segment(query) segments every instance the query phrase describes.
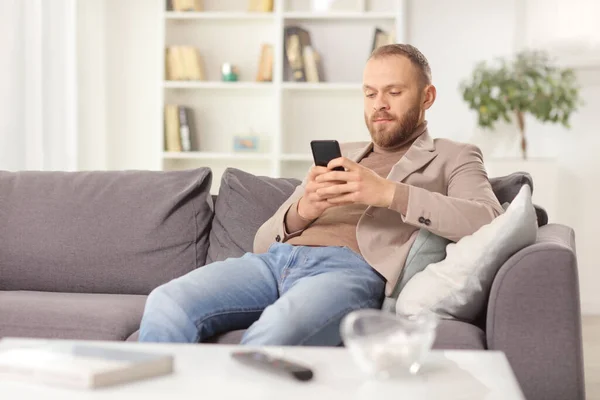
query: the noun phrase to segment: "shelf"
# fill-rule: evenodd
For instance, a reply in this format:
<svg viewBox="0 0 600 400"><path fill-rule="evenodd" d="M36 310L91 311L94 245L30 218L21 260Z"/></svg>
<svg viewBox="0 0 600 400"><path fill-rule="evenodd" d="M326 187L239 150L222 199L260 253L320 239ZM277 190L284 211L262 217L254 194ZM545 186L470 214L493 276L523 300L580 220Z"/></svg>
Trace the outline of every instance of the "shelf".
<svg viewBox="0 0 600 400"><path fill-rule="evenodd" d="M281 160L284 161L313 161L313 158L311 154L293 154L289 153L291 154L284 154L281 156Z"/></svg>
<svg viewBox="0 0 600 400"><path fill-rule="evenodd" d="M244 81L232 82L210 81L163 81L163 87L167 89L265 89L272 88L273 84L270 82L252 82Z"/></svg>
<svg viewBox="0 0 600 400"><path fill-rule="evenodd" d="M249 21L274 20L274 13L250 12L180 12L168 11L164 13L167 20L247 20Z"/></svg>
<svg viewBox="0 0 600 400"><path fill-rule="evenodd" d="M255 160L261 160L268 161L272 159L271 154L265 153L241 153L243 152L236 153L232 152L228 153L214 152L163 152L163 159L193 160L238 160L242 161Z"/></svg>
<svg viewBox="0 0 600 400"><path fill-rule="evenodd" d="M283 15L285 19L292 20L383 20L385 19L392 20L398 16L393 12L330 12L326 13L304 12L285 12Z"/></svg>
<svg viewBox="0 0 600 400"><path fill-rule="evenodd" d="M361 90L363 84L359 83L346 83L324 82L315 83L305 82L283 82L282 85L283 89L288 90Z"/></svg>

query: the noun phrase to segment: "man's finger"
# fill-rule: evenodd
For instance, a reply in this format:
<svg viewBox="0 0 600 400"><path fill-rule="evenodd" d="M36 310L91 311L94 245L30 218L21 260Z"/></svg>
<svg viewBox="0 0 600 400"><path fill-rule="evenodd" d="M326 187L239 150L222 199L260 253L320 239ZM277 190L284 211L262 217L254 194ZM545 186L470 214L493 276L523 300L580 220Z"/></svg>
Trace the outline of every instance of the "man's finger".
<svg viewBox="0 0 600 400"><path fill-rule="evenodd" d="M325 182L336 181L347 182L355 180L355 173L346 171L331 171L318 176L314 179L319 183Z"/></svg>
<svg viewBox="0 0 600 400"><path fill-rule="evenodd" d="M329 171L326 167L320 166L314 166L310 169L309 176L312 180L313 179L318 176Z"/></svg>
<svg viewBox="0 0 600 400"><path fill-rule="evenodd" d="M352 182L353 183L348 183L330 186L329 187L321 188L317 190L317 194L322 197L325 196L334 196L349 193L355 191L356 185Z"/></svg>
<svg viewBox="0 0 600 400"><path fill-rule="evenodd" d="M356 169L358 165L357 163L345 157L340 157L330 161L327 166L327 168L331 170L337 167L342 167L344 168L348 171L352 171Z"/></svg>
<svg viewBox="0 0 600 400"><path fill-rule="evenodd" d="M352 192L340 195L327 199L327 201L332 204L339 205L350 204L354 204L355 202L354 200L355 192Z"/></svg>

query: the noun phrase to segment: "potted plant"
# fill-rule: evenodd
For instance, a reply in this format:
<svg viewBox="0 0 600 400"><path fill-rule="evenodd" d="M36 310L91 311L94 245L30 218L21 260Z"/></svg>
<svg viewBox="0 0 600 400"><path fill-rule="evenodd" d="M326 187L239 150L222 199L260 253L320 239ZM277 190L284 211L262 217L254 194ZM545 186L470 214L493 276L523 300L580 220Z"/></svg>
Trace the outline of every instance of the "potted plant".
<svg viewBox="0 0 600 400"><path fill-rule="evenodd" d="M524 51L517 54L514 59L498 58L496 63L481 62L476 65L469 80L462 81L460 87L463 98L471 108L477 112L479 127L493 129L498 121L516 122L520 136L520 146L523 159L527 160L527 140L525 130L525 114L529 114L543 122L559 123L568 128L570 117L582 103L574 71L568 68L561 68L552 63L547 53L540 51Z"/></svg>

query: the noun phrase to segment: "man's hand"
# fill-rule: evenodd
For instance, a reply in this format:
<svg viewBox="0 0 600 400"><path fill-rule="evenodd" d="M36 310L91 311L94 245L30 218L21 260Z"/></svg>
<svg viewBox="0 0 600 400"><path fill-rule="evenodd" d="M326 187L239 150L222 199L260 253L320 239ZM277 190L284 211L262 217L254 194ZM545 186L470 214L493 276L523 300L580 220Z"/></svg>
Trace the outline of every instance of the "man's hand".
<svg viewBox="0 0 600 400"><path fill-rule="evenodd" d="M318 175L315 179L318 184L330 184L325 187L321 187L316 190L316 195L320 198L325 198L328 203L335 205L355 203L378 207L389 207L394 197L395 185L393 182L381 177L373 171L359 164L344 157L340 157L330 161L327 167L330 170L341 165L346 171L329 171Z"/></svg>
<svg viewBox="0 0 600 400"><path fill-rule="evenodd" d="M317 182L317 178L330 171L328 168L319 166L313 166L309 172L308 179L304 194L300 200L298 206L298 213L300 217L306 220L313 220L321 216L326 209L339 205L339 204L328 201L328 198L333 196L324 197L320 196L316 191L333 186L344 182L329 181L325 182Z"/></svg>

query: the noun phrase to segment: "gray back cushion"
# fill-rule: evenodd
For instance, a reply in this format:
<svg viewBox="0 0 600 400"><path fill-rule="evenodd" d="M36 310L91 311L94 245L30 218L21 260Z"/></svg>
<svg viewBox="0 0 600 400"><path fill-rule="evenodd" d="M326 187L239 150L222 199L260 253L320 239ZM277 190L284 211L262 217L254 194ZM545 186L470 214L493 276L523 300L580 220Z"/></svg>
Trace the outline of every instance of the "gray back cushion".
<svg viewBox="0 0 600 400"><path fill-rule="evenodd" d="M254 175L235 168L227 168L222 176L219 193L215 205L215 214L211 231L207 262L221 261L229 257L241 257L244 253L253 251L254 236L261 225L273 215L284 201L290 196L301 181L296 179L274 178Z"/></svg>
<svg viewBox="0 0 600 400"><path fill-rule="evenodd" d="M177 171L11 172L0 172L0 290L25 290L100 293L146 294L159 285L193 270L205 263L213 205L209 192L212 176L210 169L201 168L196 170Z"/></svg>
<svg viewBox="0 0 600 400"><path fill-rule="evenodd" d="M530 185L532 193L534 189L532 177L528 172L518 171L505 176L489 178L493 190L500 204L510 204L516 196L524 184ZM534 205L538 222L538 226L543 226L547 224L549 220L546 210L541 205Z"/></svg>

